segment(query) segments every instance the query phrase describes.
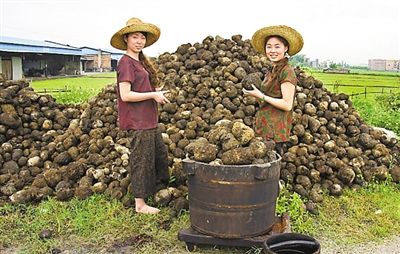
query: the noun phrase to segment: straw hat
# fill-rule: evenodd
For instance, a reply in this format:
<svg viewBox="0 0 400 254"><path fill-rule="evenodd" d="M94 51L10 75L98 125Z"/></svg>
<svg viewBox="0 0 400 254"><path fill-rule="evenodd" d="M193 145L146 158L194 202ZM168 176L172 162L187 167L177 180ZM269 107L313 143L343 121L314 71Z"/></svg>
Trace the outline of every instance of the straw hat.
<svg viewBox="0 0 400 254"><path fill-rule="evenodd" d="M291 27L282 25L276 26L270 26L262 28L258 30L253 34L251 42L253 47L259 52L265 54L265 49L266 39L271 36L275 35L279 35L287 40L289 44L289 48L288 53L290 56L294 55L299 52L302 48L304 43L301 34Z"/></svg>
<svg viewBox="0 0 400 254"><path fill-rule="evenodd" d="M126 50L127 46L124 40L124 35L129 33L136 32L145 32L146 34L146 42L145 47L149 46L156 42L159 39L160 35L160 29L156 26L152 24L142 22L140 19L136 18L131 18L126 22L126 26L121 29L113 35L110 41L111 45L115 48L122 50Z"/></svg>

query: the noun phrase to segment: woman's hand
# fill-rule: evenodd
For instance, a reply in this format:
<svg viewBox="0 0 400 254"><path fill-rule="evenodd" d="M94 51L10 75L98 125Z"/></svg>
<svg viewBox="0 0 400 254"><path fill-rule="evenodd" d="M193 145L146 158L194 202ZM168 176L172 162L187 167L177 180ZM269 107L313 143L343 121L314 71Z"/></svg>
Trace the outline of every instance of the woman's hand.
<svg viewBox="0 0 400 254"><path fill-rule="evenodd" d="M161 91L163 88L163 86L159 87L155 87L155 91Z"/></svg>
<svg viewBox="0 0 400 254"><path fill-rule="evenodd" d="M253 90L246 90L244 87L242 90L244 94L244 95L248 95L258 98L258 99L262 99L264 96L264 95L257 87L256 88L254 84L250 85L252 86Z"/></svg>
<svg viewBox="0 0 400 254"><path fill-rule="evenodd" d="M288 111L292 110L293 106L295 90L295 86L291 83L290 82L286 82L281 85L282 98L274 98L270 96L265 95L253 85L252 86L253 90L247 90L243 88L242 92L246 95L250 95L255 97L261 99L263 103L267 103L279 109L284 111Z"/></svg>
<svg viewBox="0 0 400 254"><path fill-rule="evenodd" d="M153 99L158 103L163 104L171 102L166 98L167 97L163 94L170 92L168 90L166 91L159 91L153 92Z"/></svg>

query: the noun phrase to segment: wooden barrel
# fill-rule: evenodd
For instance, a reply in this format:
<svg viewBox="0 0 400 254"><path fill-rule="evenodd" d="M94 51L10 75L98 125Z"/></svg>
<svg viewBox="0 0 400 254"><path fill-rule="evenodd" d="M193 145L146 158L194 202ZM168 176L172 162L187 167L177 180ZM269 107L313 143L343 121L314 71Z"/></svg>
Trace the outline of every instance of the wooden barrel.
<svg viewBox="0 0 400 254"><path fill-rule="evenodd" d="M280 164L280 158L270 163L246 165L212 165L187 159L183 160L183 166L188 175L189 202L189 206L191 226L198 232L217 237L226 238L242 238L260 235L269 232L275 221L275 215L276 201L279 190Z"/></svg>

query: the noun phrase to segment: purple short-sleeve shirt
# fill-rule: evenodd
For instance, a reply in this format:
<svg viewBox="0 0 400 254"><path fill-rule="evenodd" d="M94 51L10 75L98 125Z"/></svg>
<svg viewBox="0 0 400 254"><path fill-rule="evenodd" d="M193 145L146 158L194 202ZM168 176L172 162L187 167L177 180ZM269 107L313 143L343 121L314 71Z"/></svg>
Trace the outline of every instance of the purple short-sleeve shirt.
<svg viewBox="0 0 400 254"><path fill-rule="evenodd" d="M140 92L151 92L156 90L150 83L149 75L148 73L140 62L125 54L118 62L117 71L117 85L116 89L117 93L118 117L119 128L123 130L131 130L152 129L157 127L158 119L158 115L157 104L155 100L151 99L138 102L126 102L122 101L120 93L119 84L121 82L129 82L131 85L131 91Z"/></svg>

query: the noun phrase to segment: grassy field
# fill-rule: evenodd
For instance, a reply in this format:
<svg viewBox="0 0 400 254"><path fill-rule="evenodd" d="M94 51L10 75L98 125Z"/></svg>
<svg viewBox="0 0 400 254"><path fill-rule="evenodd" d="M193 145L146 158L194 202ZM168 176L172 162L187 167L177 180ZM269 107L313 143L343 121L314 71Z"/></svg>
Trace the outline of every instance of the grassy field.
<svg viewBox="0 0 400 254"><path fill-rule="evenodd" d="M382 93L400 93L400 74L396 73L380 72L369 72L365 70L361 72L352 73L348 74L340 74L324 73L320 70L316 70L308 69L306 72L310 75L319 80L321 80L330 91L338 92L342 92L350 95L353 94L364 93L366 88L367 93L367 97L373 97ZM347 85L353 85L358 87L345 86ZM336 87L333 86L337 83ZM379 94L372 94L377 93Z"/></svg>
<svg viewBox="0 0 400 254"><path fill-rule="evenodd" d="M373 239L377 240L394 235L399 235L400 229L400 184L394 185L389 183L381 184L373 183L357 192L348 190L342 197L338 198L330 196L325 198L318 219L314 218L315 228L331 239L335 239L339 243L350 244L367 242Z"/></svg>
<svg viewBox="0 0 400 254"><path fill-rule="evenodd" d="M58 103L68 103L79 104L96 95L100 92L102 88L109 84L116 83L116 72L110 72L108 73L101 73L79 77L66 78L62 78L42 80L32 80L31 85L35 91L42 93L45 92L51 95L55 98ZM55 93L54 90L62 90Z"/></svg>
<svg viewBox="0 0 400 254"><path fill-rule="evenodd" d="M356 74L371 75L395 76L400 76L400 72L388 71L375 71L366 69L352 68L350 69L350 73Z"/></svg>

